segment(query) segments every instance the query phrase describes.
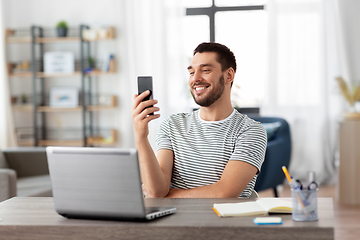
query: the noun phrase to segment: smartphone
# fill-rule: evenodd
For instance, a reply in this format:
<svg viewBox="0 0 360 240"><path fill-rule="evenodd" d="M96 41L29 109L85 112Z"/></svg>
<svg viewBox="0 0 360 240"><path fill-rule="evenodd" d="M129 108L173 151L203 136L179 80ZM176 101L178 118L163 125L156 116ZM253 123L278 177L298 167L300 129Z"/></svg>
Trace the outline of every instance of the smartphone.
<svg viewBox="0 0 360 240"><path fill-rule="evenodd" d="M150 94L146 97L145 97L143 101L147 101L148 100L153 99L153 91L152 80L152 76L138 76L138 93L139 95L143 92L147 90L150 90ZM153 113L149 114L152 115L153 115ZM153 106L148 106L151 107Z"/></svg>

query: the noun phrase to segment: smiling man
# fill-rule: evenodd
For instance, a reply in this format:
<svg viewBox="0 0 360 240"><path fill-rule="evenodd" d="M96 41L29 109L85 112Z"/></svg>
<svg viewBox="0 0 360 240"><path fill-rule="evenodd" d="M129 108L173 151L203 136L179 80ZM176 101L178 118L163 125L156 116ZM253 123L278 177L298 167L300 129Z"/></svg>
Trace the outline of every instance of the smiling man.
<svg viewBox="0 0 360 240"><path fill-rule="evenodd" d="M155 106L146 108L157 103L156 99L141 102L150 92L145 92L139 95L135 95L132 110L132 114L137 145L144 194L148 197L193 198L229 198L234 197L247 198L254 194L254 185L264 159L267 139L265 131L261 124L234 110L231 104L231 89L236 70L236 62L234 54L226 46L216 43L201 43L194 51L193 58L188 68L190 90L195 102L199 105L200 109L190 113L173 114L163 121L157 136L157 150L155 155L147 138L149 133L148 126L149 122L159 117L159 114L149 115L158 112L159 108Z"/></svg>

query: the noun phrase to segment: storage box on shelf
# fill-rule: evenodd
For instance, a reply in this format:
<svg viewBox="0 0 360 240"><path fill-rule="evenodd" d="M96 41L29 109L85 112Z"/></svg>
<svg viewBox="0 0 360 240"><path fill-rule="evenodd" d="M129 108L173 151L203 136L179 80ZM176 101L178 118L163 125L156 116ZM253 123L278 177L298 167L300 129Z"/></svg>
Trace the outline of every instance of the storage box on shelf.
<svg viewBox="0 0 360 240"><path fill-rule="evenodd" d="M94 111L111 110L117 109L116 96L112 95L107 98L111 99L106 104L93 101L94 94L93 90L93 77L98 77L115 73L113 54L111 60L105 68L108 71L101 71L105 67L95 68L89 68L87 62L91 56L90 47L91 42L115 39L114 27L110 27L105 31L98 34L93 37L89 37L89 26L81 25L78 32L78 36L62 37L55 37L45 36L44 29L40 27L32 26L26 35L17 35L17 30L6 29L6 40L7 44L31 44L31 62L24 61L20 63L8 63L8 74L10 79L17 78L32 79L32 96L27 96L32 100L25 103L19 103L20 96L12 96L13 106L13 111L33 113L28 117L33 119L32 134L34 139L26 139L26 141L20 141L19 144L38 146L56 145L77 146L111 145L116 143L116 130L112 128L110 137L106 138L99 135L95 135L95 125L93 119ZM44 44L61 44L66 42L80 43L80 58L79 62L75 62L75 71L69 73L57 72L48 73L44 72ZM67 107L55 108L49 105L47 93L45 91L46 79L57 78L65 78L67 77L76 77L81 78L80 84L80 105L69 108ZM53 113L61 113L64 112L77 112L81 113L82 123L81 130L83 135L78 139L64 140L66 139L48 139L47 134L47 127L45 115ZM87 36L85 39L83 33Z"/></svg>

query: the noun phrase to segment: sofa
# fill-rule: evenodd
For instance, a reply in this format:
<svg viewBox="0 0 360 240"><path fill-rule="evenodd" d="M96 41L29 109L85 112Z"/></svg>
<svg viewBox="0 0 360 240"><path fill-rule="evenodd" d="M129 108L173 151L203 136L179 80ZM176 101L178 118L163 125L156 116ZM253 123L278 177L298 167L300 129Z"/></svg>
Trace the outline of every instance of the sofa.
<svg viewBox="0 0 360 240"><path fill-rule="evenodd" d="M277 117L262 117L258 116L256 117L251 117L255 120L261 122L267 132L268 140L265 156L265 159L255 185L255 190L259 192L260 191L272 188L274 192L274 196L278 198L277 186L283 184L285 176L282 170L282 166L289 167L291 156L291 139L290 128L288 123L285 119Z"/></svg>
<svg viewBox="0 0 360 240"><path fill-rule="evenodd" d="M24 197L26 196L33 197L37 196L44 197L52 196L51 183L48 168L45 148L41 147L21 147L17 148L11 148L0 150L0 202L15 196L20 196Z"/></svg>

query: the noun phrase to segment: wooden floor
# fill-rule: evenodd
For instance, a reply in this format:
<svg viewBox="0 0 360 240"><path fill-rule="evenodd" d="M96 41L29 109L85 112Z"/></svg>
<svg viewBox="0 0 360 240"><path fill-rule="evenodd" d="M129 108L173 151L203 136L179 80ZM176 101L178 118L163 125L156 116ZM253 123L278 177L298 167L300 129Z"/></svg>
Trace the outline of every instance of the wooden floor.
<svg viewBox="0 0 360 240"><path fill-rule="evenodd" d="M318 194L319 197L333 197L335 221L334 219L335 231L335 240L356 240L360 239L360 206L348 206L339 204L336 199L336 190L335 186L320 186ZM291 197L290 187L287 185L280 188L278 192L280 197ZM274 197L272 189L259 192L259 197Z"/></svg>

